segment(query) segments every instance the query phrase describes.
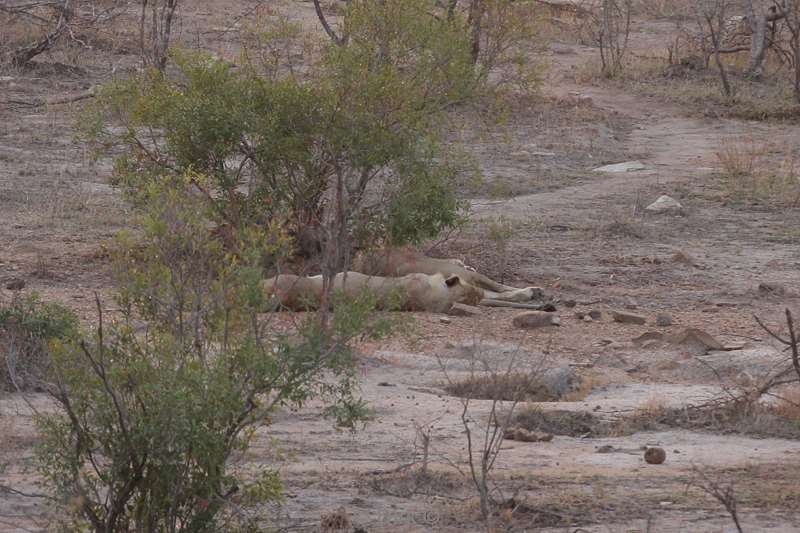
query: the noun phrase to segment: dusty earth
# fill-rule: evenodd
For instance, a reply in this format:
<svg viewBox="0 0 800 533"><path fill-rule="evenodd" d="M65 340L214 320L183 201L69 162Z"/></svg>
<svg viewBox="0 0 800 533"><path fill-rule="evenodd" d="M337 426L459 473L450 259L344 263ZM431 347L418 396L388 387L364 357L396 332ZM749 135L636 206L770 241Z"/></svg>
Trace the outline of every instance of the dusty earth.
<svg viewBox="0 0 800 533"><path fill-rule="evenodd" d="M486 309L480 317L415 316L414 334L362 347L362 391L376 418L354 435L335 431L317 406L279 416L240 465L251 469L276 457L268 438L276 438L292 458L282 465L287 500L276 512L276 526L288 530L319 530L322 516L344 508L354 529L365 531L484 531L468 472L461 401L443 391L445 381L465 376L475 357L501 369L512 361L516 368L572 367L585 383L572 400L538 404L539 410L589 412L598 420L703 403L733 383L756 379L779 355L753 319L754 313L778 328L784 307L799 310L800 210L728 203L720 187L716 152L725 140L741 136L798 143L798 125L691 118L684 109L604 86L575 83L574 70L594 57L594 49L556 41L544 55L550 65L540 101L517 111L505 127L464 138L486 177L485 185L464 191L473 204L473 223L459 235L430 247L433 254L458 257L495 277L519 285L540 285L560 301L561 327L528 331L512 327L513 310ZM566 431L547 442L505 441L494 474L505 498L513 496L518 508L495 516L496 529L560 531L733 531L733 524L722 506L696 487L697 471L735 489L744 531L800 531L800 427L779 432L796 438L775 438L770 425L758 430L722 424L701 429L666 425L594 436L591 431ZM39 106L0 103L0 299L10 300L7 280L24 278L27 290L65 302L90 322L94 292L108 297L111 282L102 245L128 223L128 210L108 183L110 161L95 162L74 133L79 104ZM42 58L37 68L0 75L0 100L29 100L79 92L137 63L127 47L108 45L75 56L55 54ZM8 462L0 482L26 492L38 491L30 460L36 439L27 402L13 394L0 397L0 462ZM225 55L236 49L225 29L230 11L244 9L238 1L218 0L183 8L181 39ZM37 531L46 525L48 509L40 500L0 493L0 531ZM705 354L661 342L632 342L645 332L676 333L688 327L703 329L732 350ZM501 248L486 237L486 223L502 214L514 230L504 261ZM683 203L682 214L649 214L643 208L664 193ZM429 474L420 478L421 447L416 425L430 426ZM595 173L592 168L633 159L643 162L644 170L621 173ZM661 445L668 453L664 465L646 465L641 454L644 445ZM646 44L665 25L638 21L633 42ZM645 315L645 325L615 323L608 316L612 309ZM480 425L485 422L489 401L472 401L468 415ZM313 20L310 3L294 3L293 16ZM785 293L766 293L757 289L762 281L783 285ZM602 318L586 322L575 314L599 309ZM670 314L672 326L655 326L656 314ZM30 394L27 401L42 408L47 399Z"/></svg>

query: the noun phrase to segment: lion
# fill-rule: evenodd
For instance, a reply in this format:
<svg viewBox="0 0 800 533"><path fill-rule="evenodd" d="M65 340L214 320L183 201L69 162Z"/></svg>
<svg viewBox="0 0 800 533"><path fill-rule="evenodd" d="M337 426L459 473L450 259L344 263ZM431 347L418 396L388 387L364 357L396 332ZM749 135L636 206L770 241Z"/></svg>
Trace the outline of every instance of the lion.
<svg viewBox="0 0 800 533"><path fill-rule="evenodd" d="M378 309L446 313L456 302L476 306L483 300L485 295L482 289L463 282L459 275L453 275L413 273L399 277L387 277L371 276L356 272L337 273L333 281L333 290L342 290L346 295L357 296L367 289L375 295ZM284 274L262 281L262 286L267 296L273 299L274 304L272 310L282 307L294 311L308 311L317 309L321 302L323 291L323 279L321 275L308 277Z"/></svg>
<svg viewBox="0 0 800 533"><path fill-rule="evenodd" d="M388 277L403 276L413 273L420 273L429 275L440 274L445 277L458 276L461 282L483 290L484 296L481 305L493 305L502 306L501 302L512 303L520 303L543 299L544 291L538 287L516 288L499 283L473 270L467 269L461 260L454 259L437 259L428 257L410 248L388 248L372 253L361 253L356 259L352 269L365 274Z"/></svg>

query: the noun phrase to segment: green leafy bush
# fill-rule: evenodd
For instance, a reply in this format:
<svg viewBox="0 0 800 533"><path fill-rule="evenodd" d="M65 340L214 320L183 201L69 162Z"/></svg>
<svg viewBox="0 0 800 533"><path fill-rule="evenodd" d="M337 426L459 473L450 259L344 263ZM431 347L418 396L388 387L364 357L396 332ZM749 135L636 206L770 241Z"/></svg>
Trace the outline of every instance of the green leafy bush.
<svg viewBox="0 0 800 533"><path fill-rule="evenodd" d="M312 318L295 330L279 331L262 312L265 304L261 283L262 250L279 253L284 237L277 227L259 232L251 228L236 235L241 253L229 254L215 240L207 238L207 203L179 188L151 186L140 238L120 237L115 260L121 315L105 319L98 301L99 327L84 337L53 344L54 399L60 409L37 419L41 440L37 454L40 470L58 501L68 502L69 528L97 531L236 531L269 521L266 503L281 501L281 484L276 469L268 465L255 471L237 465L255 437L257 428L267 426L272 415L281 408L302 406L309 398L324 399L338 424L351 428L368 413L359 397L350 343L357 336L377 337L389 331L387 321L370 313L369 302L337 306L325 330Z"/></svg>
<svg viewBox="0 0 800 533"><path fill-rule="evenodd" d="M427 15L425 0L400 2L355 2L349 7L347 19L349 38L347 46L321 45L319 61L301 70L264 69L246 53L239 68L199 53L173 52L179 75L172 79L155 70L108 86L101 92L88 128L91 138L105 146L127 146L116 166L116 180L139 205L150 183L176 183L189 172L204 174L205 180L191 179L186 185L202 193L212 207L213 222L241 228L279 222L296 235L307 227L319 227L331 249L346 252L352 235L371 242L389 238L398 243L419 241L457 223L464 204L456 200L448 154L441 140L449 109L476 97L481 78L471 62L467 35L459 25Z"/></svg>
<svg viewBox="0 0 800 533"><path fill-rule="evenodd" d="M48 345L52 341L72 338L77 335L79 327L78 319L73 312L59 303L51 302L42 302L37 294L16 296L8 305L0 306L0 390L24 390L40 388L47 375L50 363Z"/></svg>

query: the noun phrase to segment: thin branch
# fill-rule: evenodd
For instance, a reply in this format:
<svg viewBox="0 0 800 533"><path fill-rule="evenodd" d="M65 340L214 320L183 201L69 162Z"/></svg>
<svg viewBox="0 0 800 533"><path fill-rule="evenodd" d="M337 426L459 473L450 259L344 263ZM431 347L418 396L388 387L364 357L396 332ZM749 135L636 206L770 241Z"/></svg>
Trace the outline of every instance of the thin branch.
<svg viewBox="0 0 800 533"><path fill-rule="evenodd" d="M328 35L337 45L341 45L345 44L345 38L338 36L331 26L329 24L322 10L319 0L313 0L314 7L318 18L323 28Z"/></svg>

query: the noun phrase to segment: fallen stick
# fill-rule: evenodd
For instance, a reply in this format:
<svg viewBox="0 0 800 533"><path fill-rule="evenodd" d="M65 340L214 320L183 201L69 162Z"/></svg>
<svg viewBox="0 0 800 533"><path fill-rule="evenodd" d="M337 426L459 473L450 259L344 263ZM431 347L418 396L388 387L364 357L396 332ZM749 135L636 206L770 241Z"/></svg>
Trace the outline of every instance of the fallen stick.
<svg viewBox="0 0 800 533"><path fill-rule="evenodd" d="M489 307L512 308L535 310L549 310L547 309L555 310L555 306L551 302L539 303L532 303L510 302L502 300L492 299L482 299L479 305Z"/></svg>
<svg viewBox="0 0 800 533"><path fill-rule="evenodd" d="M22 105L32 107L38 107L71 103L94 97L96 95L94 85L90 89L76 94L53 98L44 98L36 100L6 100L1 103L8 104Z"/></svg>

